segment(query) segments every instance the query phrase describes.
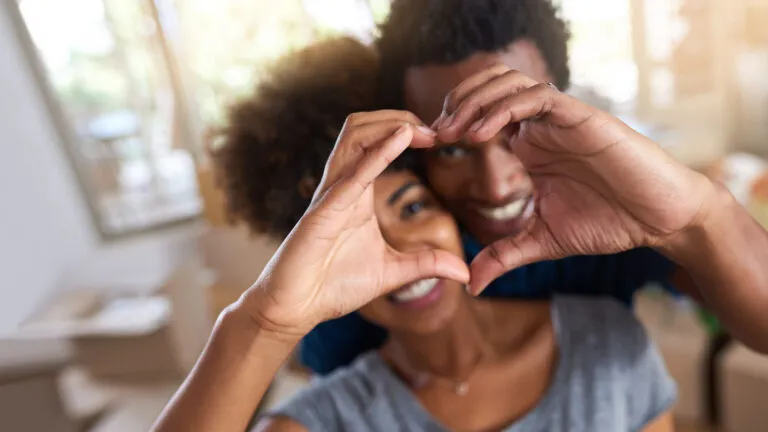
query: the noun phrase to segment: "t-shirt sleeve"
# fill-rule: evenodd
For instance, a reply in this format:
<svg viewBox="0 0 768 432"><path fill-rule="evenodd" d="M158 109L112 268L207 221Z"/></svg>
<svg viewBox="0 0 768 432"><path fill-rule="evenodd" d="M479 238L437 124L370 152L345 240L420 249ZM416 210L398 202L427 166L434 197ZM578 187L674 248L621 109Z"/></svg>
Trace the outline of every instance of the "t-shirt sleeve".
<svg viewBox="0 0 768 432"><path fill-rule="evenodd" d="M658 350L647 334L644 328L631 312L617 303L611 302L608 312L608 320L610 336L608 340L614 345L613 353L619 357L615 363L623 369L624 385L626 397L626 410L628 423L633 431L640 430L660 415L671 409L677 398L677 385L670 375Z"/></svg>
<svg viewBox="0 0 768 432"><path fill-rule="evenodd" d="M634 378L630 386L630 390L639 385L638 391L630 391L628 397L628 409L630 424L634 425L632 430L640 430L655 419L672 408L677 398L677 390L676 383L669 374L661 357L655 346L649 343L639 357L633 374Z"/></svg>
<svg viewBox="0 0 768 432"><path fill-rule="evenodd" d="M326 386L326 382L322 379L317 379L307 388L275 407L269 410L261 417L283 417L288 418L304 426L310 432L318 431L343 430L339 422L340 415L337 411L337 406L332 403L332 399ZM256 431L255 424L251 431Z"/></svg>

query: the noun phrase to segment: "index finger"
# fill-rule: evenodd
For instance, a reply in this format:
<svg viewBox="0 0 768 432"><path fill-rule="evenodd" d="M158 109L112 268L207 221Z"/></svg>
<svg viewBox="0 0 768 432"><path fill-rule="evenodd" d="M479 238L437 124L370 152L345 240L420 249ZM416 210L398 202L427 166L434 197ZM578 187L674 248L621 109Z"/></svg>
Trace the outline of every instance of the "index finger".
<svg viewBox="0 0 768 432"><path fill-rule="evenodd" d="M438 132L441 139L450 142L455 141L464 136L471 123L480 118L494 107L497 102L526 89L535 86L538 82L515 70L508 71L481 84L465 95L453 113L443 122L439 125Z"/></svg>
<svg viewBox="0 0 768 432"><path fill-rule="evenodd" d="M456 87L452 91L447 94L444 101L442 113L432 125L432 128L438 128L442 120L457 109L462 100L470 93L483 84L509 71L509 67L502 63L498 63L471 76L463 81Z"/></svg>

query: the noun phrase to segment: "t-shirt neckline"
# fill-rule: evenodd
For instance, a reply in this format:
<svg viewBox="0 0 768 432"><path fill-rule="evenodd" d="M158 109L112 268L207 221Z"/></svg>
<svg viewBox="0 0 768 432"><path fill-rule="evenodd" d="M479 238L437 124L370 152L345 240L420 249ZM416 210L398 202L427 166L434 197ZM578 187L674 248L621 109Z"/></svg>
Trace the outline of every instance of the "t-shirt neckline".
<svg viewBox="0 0 768 432"><path fill-rule="evenodd" d="M515 432L541 429L542 423L547 417L546 413L562 394L561 389L566 379L569 367L569 356L564 354L569 352L569 338L562 327L561 316L556 297L551 300L550 312L555 338L557 353L557 362L552 379L543 396L534 408L513 423L504 428L501 432ZM386 387L384 391L392 391L392 403L396 405L396 412L409 413L406 417L423 426L425 430L433 430L448 431L449 429L443 425L429 413L406 385L390 368L378 352L372 351L368 360L370 366L379 370L383 379L381 384Z"/></svg>

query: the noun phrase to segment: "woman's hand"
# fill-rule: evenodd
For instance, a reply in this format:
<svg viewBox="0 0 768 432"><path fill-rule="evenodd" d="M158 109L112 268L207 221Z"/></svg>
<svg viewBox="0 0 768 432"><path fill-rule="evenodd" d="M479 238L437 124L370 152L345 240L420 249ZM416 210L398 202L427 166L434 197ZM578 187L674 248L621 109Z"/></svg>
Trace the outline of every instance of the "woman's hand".
<svg viewBox="0 0 768 432"><path fill-rule="evenodd" d="M508 143L535 182L536 210L528 231L492 244L477 256L471 267L473 292L479 292L494 279L509 270L537 261L556 259L572 255L610 254L642 246L666 247L696 221L703 217L708 204L714 202L715 189L709 180L675 161L654 143L636 132L614 117L565 95L550 85L539 83L502 65L497 65L467 79L447 97L443 114L435 123L441 142L454 142L464 137L472 142L485 142L509 126L517 129Z"/></svg>
<svg viewBox="0 0 768 432"><path fill-rule="evenodd" d="M435 143L434 134L412 114L398 110L353 114L347 119L328 162L321 182L307 211L273 257L256 283L240 300L240 304L257 322L260 327L275 333L301 337L320 322L352 312L374 299L413 281L433 277L452 279L466 283L469 279L468 268L461 258L444 251L424 250L417 253L401 253L390 247L382 237L374 211L372 183L407 147L430 147Z"/></svg>

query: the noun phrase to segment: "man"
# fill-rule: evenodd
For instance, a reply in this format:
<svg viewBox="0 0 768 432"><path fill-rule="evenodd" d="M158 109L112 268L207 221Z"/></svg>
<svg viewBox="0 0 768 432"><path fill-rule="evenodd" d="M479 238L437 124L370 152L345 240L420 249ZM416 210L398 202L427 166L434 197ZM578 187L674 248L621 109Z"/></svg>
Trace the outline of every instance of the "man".
<svg viewBox="0 0 768 432"><path fill-rule="evenodd" d="M699 175L670 160L666 154L609 116L596 115L604 124L587 117L595 113L552 89L533 84L553 82L560 88L568 87L567 27L548 0L395 0L377 45L381 54L381 92L390 107L410 110L437 131L444 146L425 155L424 172L431 186L463 225L468 259L473 261L471 290L495 296L543 297L558 292L615 296L629 304L635 291L651 281L666 284L675 278L676 286L715 311L737 338L758 350L768 350L766 309L768 305L768 277L760 264L768 261L768 240L765 233L730 196ZM352 360L360 352L377 346L385 335L353 315L321 325L303 341L302 360L322 374ZM531 86L544 102L541 121L516 123L501 100ZM471 125L494 109L500 110L494 124ZM569 107L563 119L551 113L554 101ZM627 176L639 166L647 173ZM572 146L586 149L584 153L572 153ZM622 140L642 143L623 146ZM526 102L536 105L542 101L532 98Z"/></svg>

